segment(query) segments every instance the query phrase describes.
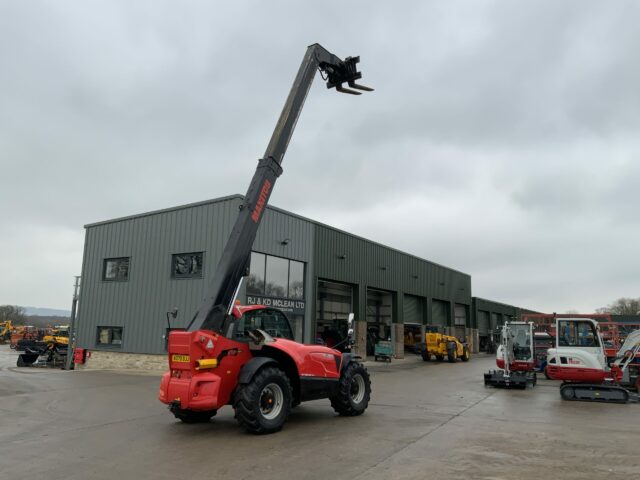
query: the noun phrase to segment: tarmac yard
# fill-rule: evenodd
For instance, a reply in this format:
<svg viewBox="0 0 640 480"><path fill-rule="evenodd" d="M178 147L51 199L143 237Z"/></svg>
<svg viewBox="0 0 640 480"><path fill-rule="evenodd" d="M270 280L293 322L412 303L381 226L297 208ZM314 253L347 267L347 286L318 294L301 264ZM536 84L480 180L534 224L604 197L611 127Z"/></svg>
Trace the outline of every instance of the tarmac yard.
<svg viewBox="0 0 640 480"><path fill-rule="evenodd" d="M159 377L155 375L15 368L16 353L0 345L0 478L13 479L201 479L412 479L596 479L612 474L640 474L639 434L640 404L614 405L561 402L557 383L541 379L533 390L519 391L484 389L482 373L495 365L492 357L478 354L468 363L426 363L414 356L388 364L369 364L373 385L372 402L362 417L342 418L335 415L327 400L307 403L296 408L281 433L256 437L239 429L230 407L223 408L209 424L186 425L179 422L156 399Z"/></svg>

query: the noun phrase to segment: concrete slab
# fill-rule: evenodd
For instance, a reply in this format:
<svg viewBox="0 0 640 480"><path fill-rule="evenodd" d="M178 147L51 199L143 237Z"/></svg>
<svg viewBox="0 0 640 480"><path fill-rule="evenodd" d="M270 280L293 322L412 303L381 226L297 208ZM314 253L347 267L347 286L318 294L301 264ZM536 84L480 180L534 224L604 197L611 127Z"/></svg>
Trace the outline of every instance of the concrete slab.
<svg viewBox="0 0 640 480"><path fill-rule="evenodd" d="M0 470L3 478L135 479L234 478L243 479L324 478L379 479L469 478L478 479L588 479L610 474L640 474L637 445L640 405L610 405L561 402L556 383L544 380L533 390L517 391L484 389L482 374L494 364L491 356L474 356L469 364L427 363L411 356L391 364L369 363L373 384L372 404L364 416L353 418L336 417L327 401L310 402L295 409L282 432L268 436L252 436L237 427L230 407L223 409L209 424L185 425L176 421L156 399L159 377L106 372L15 369L15 353L0 345Z"/></svg>

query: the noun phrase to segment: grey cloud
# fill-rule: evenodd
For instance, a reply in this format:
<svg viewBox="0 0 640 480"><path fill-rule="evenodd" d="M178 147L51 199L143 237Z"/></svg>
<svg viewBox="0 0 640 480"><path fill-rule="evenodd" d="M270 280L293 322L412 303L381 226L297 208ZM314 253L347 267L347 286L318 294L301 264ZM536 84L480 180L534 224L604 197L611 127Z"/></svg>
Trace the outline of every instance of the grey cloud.
<svg viewBox="0 0 640 480"><path fill-rule="evenodd" d="M638 7L635 2L409 2L403 9L392 3L334 2L311 12L308 5L293 1L213 3L209 2L8 2L0 5L0 167L4 181L0 196L0 215L6 224L19 227L1 235L3 264L12 272L30 272L19 280L0 279L1 302L68 308L69 279L80 270L84 223L236 193L245 193L256 160L262 155L306 46L317 40L341 55L360 55L364 81L377 91L357 99L328 92L319 78L314 85L292 141L271 203L472 274L476 294L540 309L596 308L621 295L637 296L639 256L634 244L640 230L633 220L637 216L639 99ZM558 276L558 272L576 272L576 279Z"/></svg>

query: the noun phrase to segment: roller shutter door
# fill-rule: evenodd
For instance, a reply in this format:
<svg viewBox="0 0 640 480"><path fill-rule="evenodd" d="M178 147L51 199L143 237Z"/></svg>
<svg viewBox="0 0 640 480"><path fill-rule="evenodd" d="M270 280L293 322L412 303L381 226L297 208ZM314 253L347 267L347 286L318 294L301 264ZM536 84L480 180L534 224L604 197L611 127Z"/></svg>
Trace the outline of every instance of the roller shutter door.
<svg viewBox="0 0 640 480"><path fill-rule="evenodd" d="M422 299L419 297L411 295L404 295L403 312L404 324L418 324L422 325Z"/></svg>
<svg viewBox="0 0 640 480"><path fill-rule="evenodd" d="M477 324L478 330L480 335L487 335L489 331L490 317L489 312L478 310Z"/></svg>
<svg viewBox="0 0 640 480"><path fill-rule="evenodd" d="M432 302L432 325L441 326L448 326L448 302L441 301L433 299Z"/></svg>
<svg viewBox="0 0 640 480"><path fill-rule="evenodd" d="M501 319L501 315L497 313L491 313L491 329L494 330L498 327Z"/></svg>
<svg viewBox="0 0 640 480"><path fill-rule="evenodd" d="M466 338L466 326L467 322L466 307L465 305L455 304L454 307L454 318L455 332L455 336L459 338Z"/></svg>

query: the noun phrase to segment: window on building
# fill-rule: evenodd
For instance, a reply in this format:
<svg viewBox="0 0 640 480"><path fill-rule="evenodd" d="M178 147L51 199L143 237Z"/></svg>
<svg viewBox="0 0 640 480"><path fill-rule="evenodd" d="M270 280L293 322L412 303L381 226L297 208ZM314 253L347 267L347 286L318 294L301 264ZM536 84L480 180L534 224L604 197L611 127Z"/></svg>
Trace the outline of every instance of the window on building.
<svg viewBox="0 0 640 480"><path fill-rule="evenodd" d="M203 252L192 252L190 253L181 253L172 255L172 277L177 279L182 278L202 278L203 274Z"/></svg>
<svg viewBox="0 0 640 480"><path fill-rule="evenodd" d="M112 258L104 260L103 275L103 280L108 281L128 281L130 258L128 257L122 257L120 258Z"/></svg>
<svg viewBox="0 0 640 480"><path fill-rule="evenodd" d="M246 287L248 295L263 295L283 298L304 299L304 263L284 258L267 255L255 252L252 252L251 259L250 271Z"/></svg>
<svg viewBox="0 0 640 480"><path fill-rule="evenodd" d="M121 347L122 343L123 333L123 327L108 327L99 326L97 329L97 335L96 346L102 346Z"/></svg>
<svg viewBox="0 0 640 480"><path fill-rule="evenodd" d="M286 297L288 292L288 260L280 257L267 256L265 283L265 295L276 297Z"/></svg>
<svg viewBox="0 0 640 480"><path fill-rule="evenodd" d="M288 297L294 299L304 299L304 263L291 260L289 263L289 274L288 293Z"/></svg>
<svg viewBox="0 0 640 480"><path fill-rule="evenodd" d="M251 252L250 269L250 273L248 279L246 288L247 294L260 295L264 295L265 283L266 255L255 252Z"/></svg>

